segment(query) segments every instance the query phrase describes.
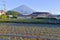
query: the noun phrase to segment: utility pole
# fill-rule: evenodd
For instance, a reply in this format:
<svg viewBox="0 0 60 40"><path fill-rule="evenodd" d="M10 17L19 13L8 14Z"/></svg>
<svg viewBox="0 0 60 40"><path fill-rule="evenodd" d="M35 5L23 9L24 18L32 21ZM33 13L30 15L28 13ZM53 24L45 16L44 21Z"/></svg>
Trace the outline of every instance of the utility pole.
<svg viewBox="0 0 60 40"><path fill-rule="evenodd" d="M3 10L6 11L6 1L4 0L3 3Z"/></svg>
<svg viewBox="0 0 60 40"><path fill-rule="evenodd" d="M3 12L4 10L3 14L6 15L6 0L3 0Z"/></svg>
<svg viewBox="0 0 60 40"><path fill-rule="evenodd" d="M0 10L0 15L3 15L4 14L5 16L6 12L5 14L6 10L6 1L5 0L1 0L2 4L2 10Z"/></svg>

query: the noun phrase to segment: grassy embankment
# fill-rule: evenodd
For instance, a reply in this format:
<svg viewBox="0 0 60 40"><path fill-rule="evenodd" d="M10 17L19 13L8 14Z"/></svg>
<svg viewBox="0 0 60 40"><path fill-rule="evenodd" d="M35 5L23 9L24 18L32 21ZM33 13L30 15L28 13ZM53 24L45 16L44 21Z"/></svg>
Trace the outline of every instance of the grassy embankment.
<svg viewBox="0 0 60 40"><path fill-rule="evenodd" d="M0 19L0 22L7 22L18 23L60 23L60 18L59 20L55 19L50 19L46 18L42 19L19 19L11 18L9 19Z"/></svg>

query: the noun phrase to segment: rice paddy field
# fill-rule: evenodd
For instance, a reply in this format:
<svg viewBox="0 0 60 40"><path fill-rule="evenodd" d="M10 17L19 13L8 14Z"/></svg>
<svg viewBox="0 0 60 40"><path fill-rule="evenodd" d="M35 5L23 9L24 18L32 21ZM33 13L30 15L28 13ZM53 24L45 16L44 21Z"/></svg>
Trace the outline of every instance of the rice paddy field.
<svg viewBox="0 0 60 40"><path fill-rule="evenodd" d="M0 23L0 40L60 40L60 25L59 25L53 24L55 25L47 24L38 24L40 25L36 24L25 24L11 23ZM49 26L49 27L48 28L48 26ZM52 26L52 27L51 28L51 26Z"/></svg>

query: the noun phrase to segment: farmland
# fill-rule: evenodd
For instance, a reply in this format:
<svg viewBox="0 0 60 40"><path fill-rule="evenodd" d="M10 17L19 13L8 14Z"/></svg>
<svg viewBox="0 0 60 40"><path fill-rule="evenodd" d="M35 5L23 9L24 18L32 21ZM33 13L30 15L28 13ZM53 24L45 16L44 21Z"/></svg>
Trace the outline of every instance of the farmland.
<svg viewBox="0 0 60 40"><path fill-rule="evenodd" d="M57 28L51 27L44 27L38 26L40 27L34 26L29 25L29 27L26 25L21 26L20 24L20 26L16 26L16 24L15 24L12 26L11 26L6 23L3 24L3 26L0 22L0 40L60 40L60 27L55 27ZM15 26L14 27L14 25L15 25ZM55 24L55 26L56 26L56 25Z"/></svg>

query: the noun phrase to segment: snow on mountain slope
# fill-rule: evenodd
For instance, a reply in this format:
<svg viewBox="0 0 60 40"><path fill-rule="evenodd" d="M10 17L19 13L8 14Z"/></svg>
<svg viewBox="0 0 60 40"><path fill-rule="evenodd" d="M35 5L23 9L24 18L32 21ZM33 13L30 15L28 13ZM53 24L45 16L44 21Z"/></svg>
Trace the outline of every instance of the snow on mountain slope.
<svg viewBox="0 0 60 40"><path fill-rule="evenodd" d="M18 7L13 9L15 11L22 13L23 15L27 15L32 13L36 11L32 9L25 5L22 5Z"/></svg>

